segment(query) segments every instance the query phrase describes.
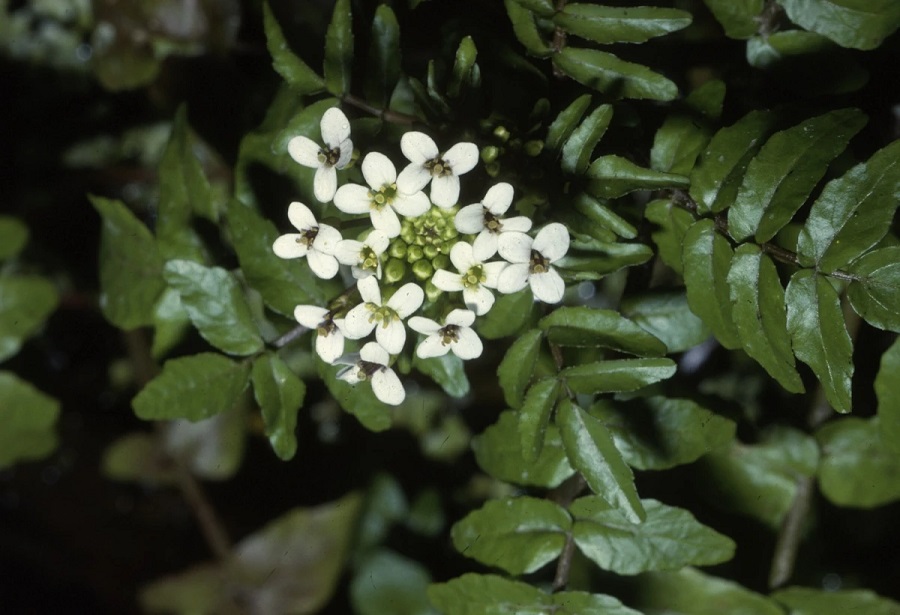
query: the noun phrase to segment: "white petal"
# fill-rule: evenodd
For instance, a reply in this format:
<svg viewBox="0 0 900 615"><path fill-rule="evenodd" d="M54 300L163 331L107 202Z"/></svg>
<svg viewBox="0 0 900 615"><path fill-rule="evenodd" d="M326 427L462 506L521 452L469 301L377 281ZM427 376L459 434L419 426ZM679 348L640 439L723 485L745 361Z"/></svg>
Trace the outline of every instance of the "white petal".
<svg viewBox="0 0 900 615"><path fill-rule="evenodd" d="M541 229L537 234L533 243L532 249L538 251L551 262L553 262L565 256L569 248L570 240L569 234L567 229L562 223L550 223Z"/></svg>
<svg viewBox="0 0 900 615"><path fill-rule="evenodd" d="M351 160L353 152L353 142L348 138L340 143L340 153L339 158L334 168L341 169L346 167Z"/></svg>
<svg viewBox="0 0 900 615"><path fill-rule="evenodd" d="M402 322L395 320L385 326L377 326L375 330L376 339L381 346L388 352L392 354L399 354L402 350L406 340L406 329Z"/></svg>
<svg viewBox="0 0 900 615"><path fill-rule="evenodd" d="M371 208L371 201L369 197L369 190L363 186L356 184L345 184L338 188L334 197L334 205L340 210L346 213L357 214L368 213Z"/></svg>
<svg viewBox="0 0 900 615"><path fill-rule="evenodd" d="M309 251L307 258L308 263L310 268L316 276L322 279L331 279L336 275L339 269L339 265L335 257L331 255L323 253L314 249Z"/></svg>
<svg viewBox="0 0 900 615"><path fill-rule="evenodd" d="M546 303L557 303L562 300L565 288L564 282L561 277L554 269L550 268L547 272L543 273L533 274L529 276L529 283L533 293L536 298Z"/></svg>
<svg viewBox="0 0 900 615"><path fill-rule="evenodd" d="M312 245L313 249L323 253L333 255L337 245L342 239L339 231L335 228L329 225L324 224L320 224L315 238Z"/></svg>
<svg viewBox="0 0 900 615"><path fill-rule="evenodd" d="M496 234L487 229L485 229L480 232L476 238L476 240L481 240L484 244L484 250L490 249L492 255L497 253L498 245L498 240L499 234Z"/></svg>
<svg viewBox="0 0 900 615"><path fill-rule="evenodd" d="M310 329L315 329L323 320L328 311L326 308L310 305L299 305L295 307L294 316L298 323Z"/></svg>
<svg viewBox="0 0 900 615"><path fill-rule="evenodd" d="M351 265L351 271L352 277L357 280L366 279L364 278L372 277L375 273L374 277L380 279L380 273L358 267L359 266Z"/></svg>
<svg viewBox="0 0 900 615"><path fill-rule="evenodd" d="M360 339L368 335L376 327L375 322L370 320L371 313L365 304L361 304L351 309L346 315L344 319L343 330L346 337L350 339Z"/></svg>
<svg viewBox="0 0 900 615"><path fill-rule="evenodd" d="M288 152L295 162L301 165L312 168L317 168L321 166L318 157L320 149L319 145L310 139L304 136L298 136L292 138L288 143Z"/></svg>
<svg viewBox="0 0 900 615"><path fill-rule="evenodd" d="M439 207L448 208L453 206L457 203L459 196L460 184L457 175L434 176L431 187L430 198L432 202Z"/></svg>
<svg viewBox="0 0 900 615"><path fill-rule="evenodd" d="M397 178L396 170L393 164L385 155L378 152L372 152L365 157L362 163L361 168L364 178L371 188L375 190L379 190L384 186L393 184Z"/></svg>
<svg viewBox="0 0 900 615"><path fill-rule="evenodd" d="M530 263L533 241L529 236L519 232L509 232L507 233L501 233L498 239L498 252L504 259L512 263Z"/></svg>
<svg viewBox="0 0 900 615"><path fill-rule="evenodd" d="M471 310L455 309L449 313L445 319L445 323L462 327L470 327L474 322L476 316Z"/></svg>
<svg viewBox="0 0 900 615"><path fill-rule="evenodd" d="M350 125L349 121L343 112L338 107L333 107L326 110L320 122L320 128L323 140L330 150L337 147L350 136Z"/></svg>
<svg viewBox="0 0 900 615"><path fill-rule="evenodd" d="M372 363L375 363L386 366L390 360L390 356L386 350L376 342L369 342L364 345L360 351L360 358L364 361Z"/></svg>
<svg viewBox="0 0 900 615"><path fill-rule="evenodd" d="M426 161L437 158L439 151L434 141L427 135L420 132L412 131L404 134L401 139L401 149L405 157L412 162L420 165Z"/></svg>
<svg viewBox="0 0 900 615"><path fill-rule="evenodd" d="M359 367L354 363L347 367L342 369L337 373L336 377L350 384L357 384L362 381L359 377ZM338 363L343 363L343 361L335 361Z"/></svg>
<svg viewBox="0 0 900 615"><path fill-rule="evenodd" d="M417 346L416 353L418 357L425 359L435 357L443 356L450 350L450 346L444 344L440 335L430 335Z"/></svg>
<svg viewBox="0 0 900 615"><path fill-rule="evenodd" d="M372 389L377 399L383 403L396 406L402 403L405 398L405 390L400 380L393 370L386 368L373 374L371 379Z"/></svg>
<svg viewBox="0 0 900 615"><path fill-rule="evenodd" d="M360 254L364 244L360 241L349 239L344 239L337 243L334 250L334 255L341 264L348 265L357 265L360 261Z"/></svg>
<svg viewBox="0 0 900 615"><path fill-rule="evenodd" d="M346 365L355 366L359 361L361 357L359 353L349 353L338 358L334 363L341 365Z"/></svg>
<svg viewBox="0 0 900 615"><path fill-rule="evenodd" d="M524 233L530 230L533 222L526 216L517 216L501 220L501 233L515 231Z"/></svg>
<svg viewBox="0 0 900 615"><path fill-rule="evenodd" d="M461 276L457 273L453 273L439 268L433 275L431 280L435 287L446 292L455 292L463 290L464 287L461 280Z"/></svg>
<svg viewBox="0 0 900 615"><path fill-rule="evenodd" d="M405 217L414 217L422 215L430 209L430 203L428 198L424 192L420 191L410 194L406 194L401 192L397 194L392 204L393 209Z"/></svg>
<svg viewBox="0 0 900 615"><path fill-rule="evenodd" d="M501 293L507 294L517 292L525 287L528 283L528 264L511 264L504 269L499 277L497 288Z"/></svg>
<svg viewBox="0 0 900 615"><path fill-rule="evenodd" d="M501 261L496 261L489 263L485 263L483 270L486 276L486 280L481 284L488 288L496 288L502 271L508 266L508 263Z"/></svg>
<svg viewBox="0 0 900 615"><path fill-rule="evenodd" d="M450 259L456 269L461 273L466 273L473 266L478 264L473 255L473 250L470 244L463 242L458 242L451 247Z"/></svg>
<svg viewBox="0 0 900 615"><path fill-rule="evenodd" d="M470 360L478 357L482 354L483 348L482 342L475 332L471 328L465 327L458 331L459 340L452 346L452 350L455 355L464 360Z"/></svg>
<svg viewBox="0 0 900 615"><path fill-rule="evenodd" d="M386 250L389 245L389 240L386 234L376 229L370 232L364 241L364 244L371 248L377 255L381 255Z"/></svg>
<svg viewBox="0 0 900 615"><path fill-rule="evenodd" d="M397 179L397 186L399 191L407 194L419 192L428 184L432 177L431 173L419 163L411 163L404 168L400 173Z"/></svg>
<svg viewBox="0 0 900 615"><path fill-rule="evenodd" d="M337 177L335 168L330 166L320 166L315 173L314 182L314 193L316 198L321 202L329 202L334 198L337 186Z"/></svg>
<svg viewBox="0 0 900 615"><path fill-rule="evenodd" d="M484 263L496 253L497 245L496 237L489 232L487 233L480 233L475 239L472 245L472 250L473 258L478 262Z"/></svg>
<svg viewBox="0 0 900 615"><path fill-rule="evenodd" d="M463 207L456 215L454 221L456 229L461 233L468 234L473 234L478 233L484 229L484 207L479 203Z"/></svg>
<svg viewBox="0 0 900 615"><path fill-rule="evenodd" d="M367 302L382 306L380 288L376 280L371 278L357 281L357 287L363 302Z"/></svg>
<svg viewBox="0 0 900 615"><path fill-rule="evenodd" d="M489 311L495 302L495 298L490 290L481 285L473 288L463 288L463 300L467 307L478 315L484 315Z"/></svg>
<svg viewBox="0 0 900 615"><path fill-rule="evenodd" d="M412 316L407 322L408 326L413 330L419 333L430 335L435 333L441 329L440 324L431 319L419 316Z"/></svg>
<svg viewBox="0 0 900 615"><path fill-rule="evenodd" d="M453 145L447 152L440 157L449 164L454 175L458 176L466 173L474 168L478 161L479 157L478 147L474 143L464 142Z"/></svg>
<svg viewBox="0 0 900 615"><path fill-rule="evenodd" d="M424 298L424 292L418 284L410 282L406 284L396 291L387 302L387 306L393 309L398 314L400 318L404 319L417 310L422 305Z"/></svg>
<svg viewBox="0 0 900 615"><path fill-rule="evenodd" d="M292 202L289 207L288 212L288 217L292 225L299 230L307 230L317 226L316 220L310 209L305 205L299 202Z"/></svg>
<svg viewBox="0 0 900 615"><path fill-rule="evenodd" d="M308 249L306 243L298 241L304 236L297 234L286 234L278 237L273 244L273 250L275 254L281 258L286 259L297 258L306 256Z"/></svg>
<svg viewBox="0 0 900 615"><path fill-rule="evenodd" d="M389 237L395 237L400 234L401 226L399 219L392 208L387 206L380 209L370 209L370 215L372 223L375 228L383 232Z"/></svg>
<svg viewBox="0 0 900 615"><path fill-rule="evenodd" d="M344 335L339 331L336 330L326 335L317 335L315 345L316 351L322 360L332 365L343 352L344 344Z"/></svg>
<svg viewBox="0 0 900 615"><path fill-rule="evenodd" d="M506 212L512 203L513 193L513 187L504 181L491 187L483 198L482 203L493 215L499 216Z"/></svg>

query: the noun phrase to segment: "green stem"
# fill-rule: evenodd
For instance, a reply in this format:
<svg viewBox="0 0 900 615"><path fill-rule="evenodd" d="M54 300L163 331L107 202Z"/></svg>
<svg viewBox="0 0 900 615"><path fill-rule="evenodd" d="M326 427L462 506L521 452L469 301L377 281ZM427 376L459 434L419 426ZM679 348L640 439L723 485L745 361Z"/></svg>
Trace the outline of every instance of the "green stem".
<svg viewBox="0 0 900 615"><path fill-rule="evenodd" d="M410 126L422 121L417 117L398 112L393 111L389 109L382 109L374 106L357 97L350 94L347 94L342 97L342 101L383 120L390 123Z"/></svg>

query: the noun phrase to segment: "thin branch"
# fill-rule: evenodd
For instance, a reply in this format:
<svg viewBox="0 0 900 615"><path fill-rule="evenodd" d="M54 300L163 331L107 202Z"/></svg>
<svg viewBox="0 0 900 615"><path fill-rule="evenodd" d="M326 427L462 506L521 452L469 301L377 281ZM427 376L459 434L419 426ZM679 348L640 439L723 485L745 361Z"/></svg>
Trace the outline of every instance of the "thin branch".
<svg viewBox="0 0 900 615"><path fill-rule="evenodd" d="M547 498L564 508L568 508L588 484L580 473L576 473L547 494ZM563 551L559 557L553 583L553 591L560 591L567 586L571 567L571 563L575 553L575 546L572 532L567 532L566 541Z"/></svg>
<svg viewBox="0 0 900 615"><path fill-rule="evenodd" d="M390 123L405 125L413 125L421 121L417 117L394 111L387 109L378 108L351 94L347 94L342 97L342 101L361 110Z"/></svg>
<svg viewBox="0 0 900 615"><path fill-rule="evenodd" d="M561 51L565 48L567 40L566 41L567 34L565 30L560 27L555 27L554 32L553 39L551 43L552 50L557 53ZM557 67L555 63L552 63L552 69L554 77L558 79L562 79L566 78L566 74ZM556 11L559 12L565 8L567 0L557 0L555 7Z"/></svg>
<svg viewBox="0 0 900 615"><path fill-rule="evenodd" d="M774 552L768 581L769 589L776 589L789 581L793 573L797 555L803 536L804 525L810 510L814 491L815 478L804 476L799 479L796 485L796 490L791 507L782 523Z"/></svg>

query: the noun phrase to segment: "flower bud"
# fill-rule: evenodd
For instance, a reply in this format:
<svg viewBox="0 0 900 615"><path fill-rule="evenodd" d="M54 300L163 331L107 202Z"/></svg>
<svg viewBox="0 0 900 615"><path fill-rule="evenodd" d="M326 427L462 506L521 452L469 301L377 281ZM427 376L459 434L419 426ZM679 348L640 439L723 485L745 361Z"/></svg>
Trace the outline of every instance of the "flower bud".
<svg viewBox="0 0 900 615"><path fill-rule="evenodd" d="M405 275L406 269L404 262L396 258L392 258L383 266L383 278L386 283L395 283L401 281Z"/></svg>
<svg viewBox="0 0 900 615"><path fill-rule="evenodd" d="M422 259L415 262L412 266L413 273L418 279L423 280L430 279L434 272L434 269L431 263L427 260Z"/></svg>
<svg viewBox="0 0 900 615"><path fill-rule="evenodd" d="M414 263L418 261L423 258L424 254L423 250L419 245L413 245L408 248L407 254L407 262Z"/></svg>
<svg viewBox="0 0 900 615"><path fill-rule="evenodd" d="M494 146L487 146L481 149L481 158L483 162L488 163L494 162L498 158L500 151L498 147Z"/></svg>
<svg viewBox="0 0 900 615"><path fill-rule="evenodd" d="M529 140L524 145L524 152L527 156L534 157L539 155L543 149L544 143L540 140Z"/></svg>
<svg viewBox="0 0 900 615"><path fill-rule="evenodd" d="M435 302L439 298L443 291L442 291L435 286L429 278L425 285L425 293L427 300L431 302Z"/></svg>
<svg viewBox="0 0 900 615"><path fill-rule="evenodd" d="M510 136L510 132L503 126L498 126L493 130L493 135L502 142L506 142Z"/></svg>
<svg viewBox="0 0 900 615"><path fill-rule="evenodd" d="M391 257L398 259L402 259L406 257L407 251L407 243L401 240L394 239L391 243L388 252Z"/></svg>
<svg viewBox="0 0 900 615"><path fill-rule="evenodd" d="M439 254L432 259L432 264L435 269L447 269L450 263L449 257L445 254Z"/></svg>
<svg viewBox="0 0 900 615"><path fill-rule="evenodd" d="M427 244L429 245L424 246L423 250L424 256L428 259L433 259L439 252L438 247L432 244Z"/></svg>

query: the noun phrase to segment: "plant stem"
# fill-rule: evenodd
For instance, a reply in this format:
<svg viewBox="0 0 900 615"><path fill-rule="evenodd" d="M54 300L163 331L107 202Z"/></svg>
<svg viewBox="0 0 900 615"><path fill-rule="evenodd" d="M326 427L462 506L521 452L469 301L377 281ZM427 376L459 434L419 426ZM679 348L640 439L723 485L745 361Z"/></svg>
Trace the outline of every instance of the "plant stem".
<svg viewBox="0 0 900 615"><path fill-rule="evenodd" d="M773 556L768 582L769 589L775 589L785 584L792 576L800 543L803 537L804 524L810 509L814 490L815 478L803 476L797 481L795 494L791 507L782 523Z"/></svg>
<svg viewBox="0 0 900 615"><path fill-rule="evenodd" d="M552 50L557 53L566 47L566 31L559 27L555 27L553 38L551 45ZM566 78L566 74L557 67L555 63L552 63L552 69L554 77L558 79L562 79ZM556 11L558 12L563 10L568 0L557 0L555 7Z"/></svg>
<svg viewBox="0 0 900 615"><path fill-rule="evenodd" d="M568 508L574 500L586 487L586 482L580 473L576 473L547 494L547 498L564 508ZM560 591L567 586L570 572L572 559L575 553L575 545L572 533L568 531L563 551L557 561L557 566L552 587L554 591Z"/></svg>
<svg viewBox="0 0 900 615"><path fill-rule="evenodd" d="M405 125L412 125L420 122L419 118L402 113L376 107L355 96L347 94L342 97L342 101L361 110L390 123Z"/></svg>

